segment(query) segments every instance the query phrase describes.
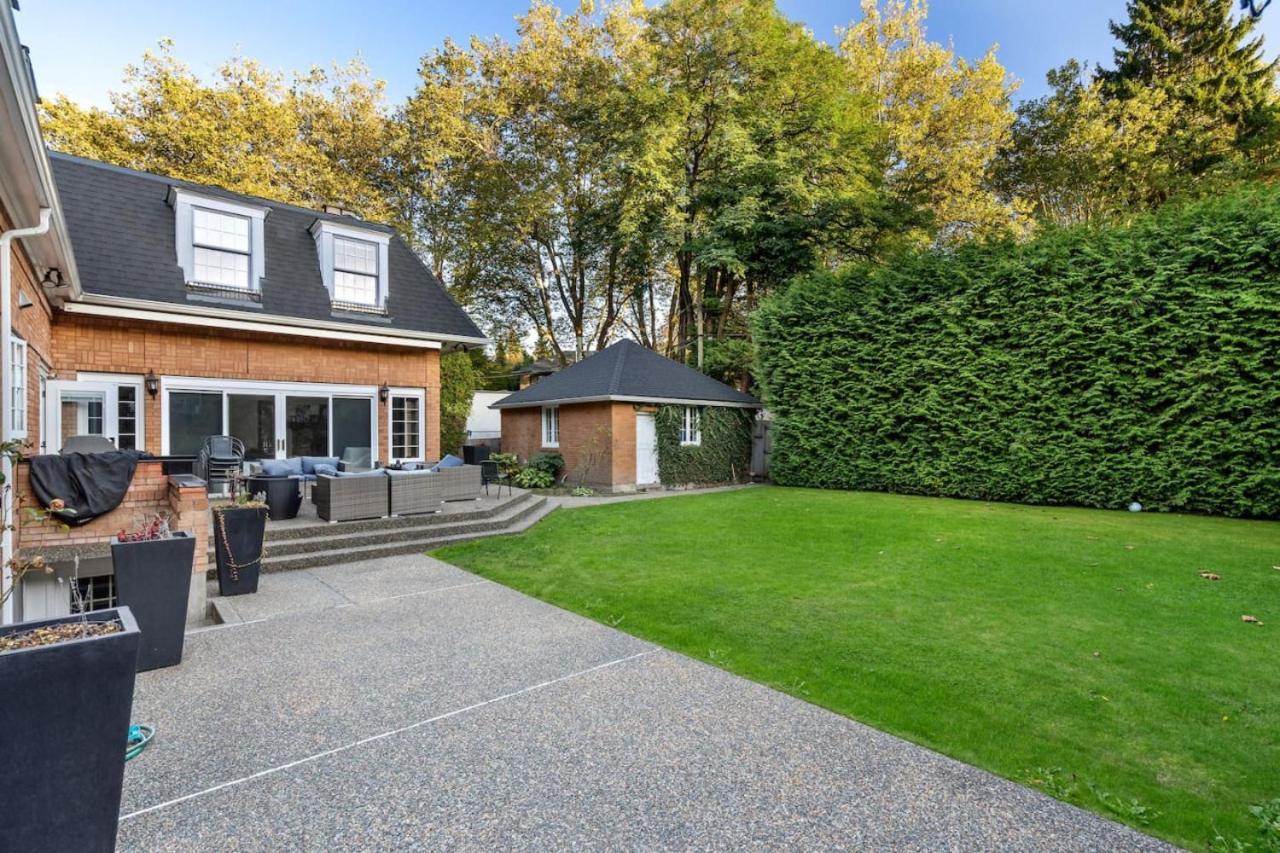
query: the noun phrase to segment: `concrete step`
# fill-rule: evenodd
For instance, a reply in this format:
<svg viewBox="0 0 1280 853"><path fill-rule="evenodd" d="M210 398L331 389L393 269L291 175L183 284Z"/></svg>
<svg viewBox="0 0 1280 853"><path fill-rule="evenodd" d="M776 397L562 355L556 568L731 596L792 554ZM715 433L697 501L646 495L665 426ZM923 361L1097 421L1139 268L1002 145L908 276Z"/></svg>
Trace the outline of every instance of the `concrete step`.
<svg viewBox="0 0 1280 853"><path fill-rule="evenodd" d="M351 537L325 537L328 547L318 550L279 553L280 544L269 546L263 561L263 572L288 571L425 551L446 545L497 535L504 535L523 532L558 507L558 503L541 497L532 497L500 516L482 521L468 521L388 531L370 542L353 545ZM212 561L209 577L217 576ZM364 534L359 534L360 541L364 541Z"/></svg>
<svg viewBox="0 0 1280 853"><path fill-rule="evenodd" d="M294 539L310 539L320 536L332 535L336 536L378 531L391 531L487 518L505 511L512 507L536 497L529 492L519 492L512 496L495 502L479 505L474 509L456 509L466 502L450 502L446 512L332 523L318 521L313 524L273 526L269 523L265 538L268 544Z"/></svg>
<svg viewBox="0 0 1280 853"><path fill-rule="evenodd" d="M376 545L395 540L440 535L452 535L462 532L485 532L507 527L536 510L547 499L528 496L528 499L517 500L485 513L465 513L431 516L438 520L432 523L396 526L397 527L347 532L344 524L327 526L312 537L265 541L268 558L282 557L325 551L337 548L350 548Z"/></svg>

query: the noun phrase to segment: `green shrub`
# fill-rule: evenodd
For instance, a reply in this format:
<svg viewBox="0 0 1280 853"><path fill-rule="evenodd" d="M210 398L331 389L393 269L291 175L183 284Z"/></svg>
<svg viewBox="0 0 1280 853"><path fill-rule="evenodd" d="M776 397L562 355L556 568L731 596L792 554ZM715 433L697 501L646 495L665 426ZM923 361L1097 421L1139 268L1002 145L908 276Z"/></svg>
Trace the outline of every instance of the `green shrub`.
<svg viewBox="0 0 1280 853"><path fill-rule="evenodd" d="M519 487L529 489L550 488L555 485L555 476L541 469L530 467L526 467L517 474L514 479L514 484Z"/></svg>
<svg viewBox="0 0 1280 853"><path fill-rule="evenodd" d="M513 477L518 474L521 468L516 454L510 453L492 453L488 458L497 464L500 472Z"/></svg>
<svg viewBox="0 0 1280 853"><path fill-rule="evenodd" d="M655 419L658 449L659 478L663 484L704 484L742 481L750 477L750 459L754 410L728 407L706 407L701 410L700 444L693 446L681 446L679 437L684 406L660 406Z"/></svg>
<svg viewBox="0 0 1280 853"><path fill-rule="evenodd" d="M775 420L771 475L777 483L1041 503L1121 507L1136 499L1150 508L1272 518L1280 514L1280 189L1263 189L1159 212L1122 226L1054 231L1026 244L996 243L910 256L888 265L809 277L763 305L755 320L760 380Z"/></svg>
<svg viewBox="0 0 1280 853"><path fill-rule="evenodd" d="M559 453L544 453L535 454L527 463L526 469L533 469L550 475L553 482L565 466L565 458Z"/></svg>

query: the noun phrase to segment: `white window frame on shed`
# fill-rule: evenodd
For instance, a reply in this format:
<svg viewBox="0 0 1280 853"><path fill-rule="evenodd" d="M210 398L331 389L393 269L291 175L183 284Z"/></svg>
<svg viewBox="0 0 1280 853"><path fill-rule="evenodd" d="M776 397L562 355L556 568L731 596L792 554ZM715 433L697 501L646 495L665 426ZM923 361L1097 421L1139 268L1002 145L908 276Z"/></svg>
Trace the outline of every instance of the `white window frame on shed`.
<svg viewBox="0 0 1280 853"><path fill-rule="evenodd" d="M385 312L389 285L388 271L390 234L352 226L327 220L317 220L310 229L316 244L323 281L330 296L332 307L337 310ZM345 269L339 265L335 245L338 240L343 240L366 244L371 244L375 247L376 271L372 276L377 280L372 298L355 300L339 298L338 286L339 272L354 275L369 276L368 271Z"/></svg>
<svg viewBox="0 0 1280 853"><path fill-rule="evenodd" d="M27 438L28 432L27 428L28 354L27 342L15 334L11 338L11 382L9 404L10 432L11 438L22 439Z"/></svg>
<svg viewBox="0 0 1280 853"><path fill-rule="evenodd" d="M391 388L388 396L387 411L388 460L393 462L416 461L425 461L426 449L426 420L425 393L422 389L410 388ZM413 399L417 401L418 409L418 426L417 435L418 453L414 455L397 455L395 443L395 406L397 399Z"/></svg>
<svg viewBox="0 0 1280 853"><path fill-rule="evenodd" d="M541 429L542 447L553 448L558 448L560 435L559 406L543 406L541 410Z"/></svg>
<svg viewBox="0 0 1280 853"><path fill-rule="evenodd" d="M699 446L701 442L701 421L702 411L700 407L692 406L685 406L682 411L679 437L681 446Z"/></svg>
<svg viewBox="0 0 1280 853"><path fill-rule="evenodd" d="M268 211L266 207L237 203L184 188L171 187L168 200L175 212L175 239L178 262L184 273L184 279L188 284L230 291L259 292L265 273L265 219ZM238 217L247 221L248 282L245 286L200 280L196 264L197 250L237 255L246 254L237 248L223 245L214 245L212 241L196 242L196 210L217 216Z"/></svg>

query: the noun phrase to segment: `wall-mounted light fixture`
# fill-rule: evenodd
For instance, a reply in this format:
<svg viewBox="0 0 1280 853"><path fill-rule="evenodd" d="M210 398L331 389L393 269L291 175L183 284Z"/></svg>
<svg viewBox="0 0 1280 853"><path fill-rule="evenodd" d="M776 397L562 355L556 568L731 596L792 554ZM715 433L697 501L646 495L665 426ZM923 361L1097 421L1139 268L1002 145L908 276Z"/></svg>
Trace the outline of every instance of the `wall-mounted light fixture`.
<svg viewBox="0 0 1280 853"><path fill-rule="evenodd" d="M378 392L380 401L384 403L389 399L390 388L385 384L380 387Z"/></svg>
<svg viewBox="0 0 1280 853"><path fill-rule="evenodd" d="M145 388L147 393L153 398L158 394L159 386L159 379L154 372L154 370L149 370L144 379Z"/></svg>

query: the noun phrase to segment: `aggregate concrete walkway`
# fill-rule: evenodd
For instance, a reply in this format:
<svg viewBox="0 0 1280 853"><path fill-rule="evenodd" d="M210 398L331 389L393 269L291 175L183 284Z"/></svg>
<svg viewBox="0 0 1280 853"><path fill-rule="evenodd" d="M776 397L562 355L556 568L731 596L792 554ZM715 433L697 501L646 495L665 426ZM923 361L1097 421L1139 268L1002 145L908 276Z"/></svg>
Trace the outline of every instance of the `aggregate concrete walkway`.
<svg viewBox="0 0 1280 853"><path fill-rule="evenodd" d="M190 632L182 666L139 675L133 719L157 725L157 742L127 768L119 838L120 850L598 849L729 848L1103 850L1165 849L1148 837L880 732L563 611L424 556L335 567L322 575L338 598L316 596L317 609L292 609L279 575L264 576L253 620Z"/></svg>

